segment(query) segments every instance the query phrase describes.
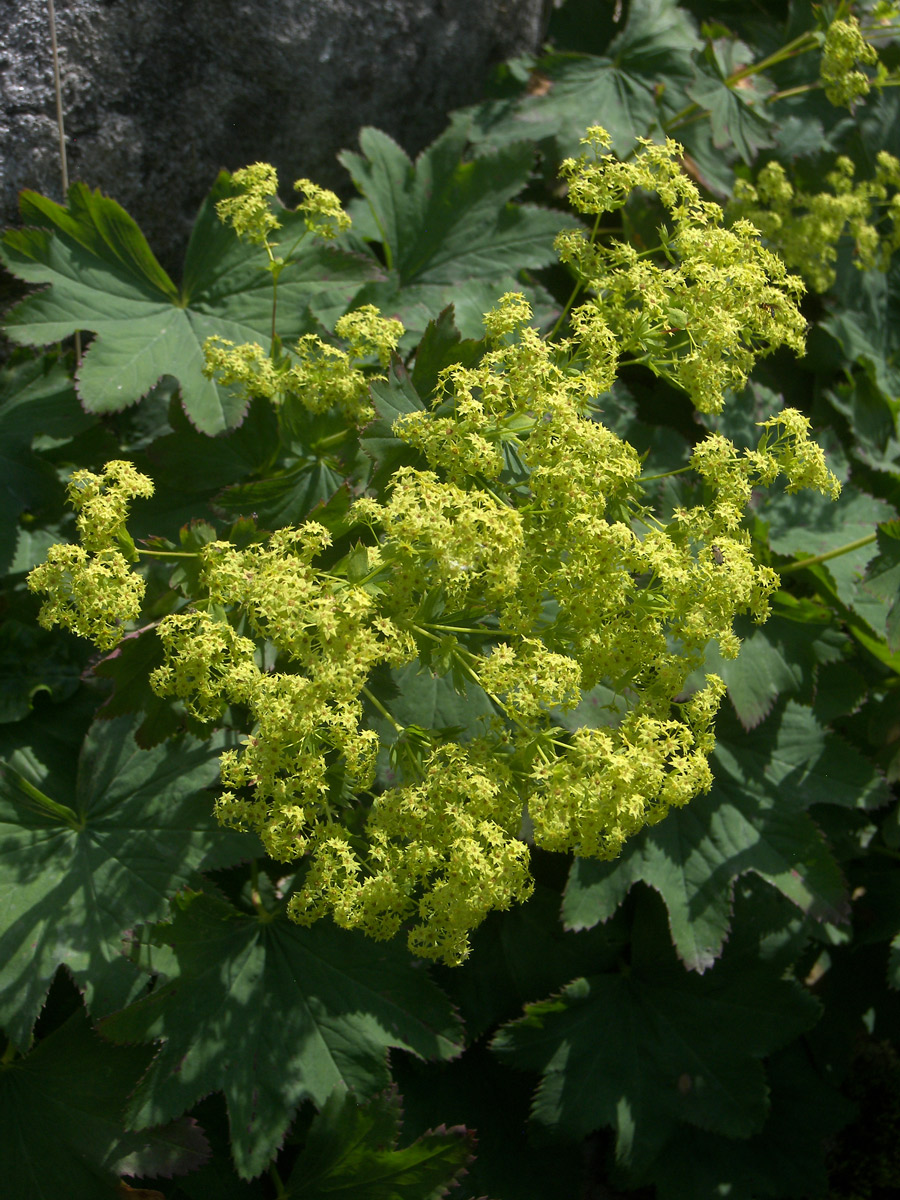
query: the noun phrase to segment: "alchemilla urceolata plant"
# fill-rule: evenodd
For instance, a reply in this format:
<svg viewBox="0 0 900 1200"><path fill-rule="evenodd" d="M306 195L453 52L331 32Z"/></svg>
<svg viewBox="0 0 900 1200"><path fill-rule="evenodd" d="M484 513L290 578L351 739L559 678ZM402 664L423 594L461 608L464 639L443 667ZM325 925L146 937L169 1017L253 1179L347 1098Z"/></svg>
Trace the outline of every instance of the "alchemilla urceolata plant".
<svg viewBox="0 0 900 1200"><path fill-rule="evenodd" d="M127 212L79 183L63 205L24 192L22 229L4 235L3 262L23 281L45 287L8 311L4 329L20 345L0 378L5 588L0 623L0 1019L0 1127L13 1131L6 1169L14 1194L89 1200L147 1186L171 1200L298 1198L343 1192L385 1200L575 1197L597 1186L664 1200L869 1197L900 1182L895 1095L900 1091L900 841L894 785L900 774L900 440L897 423L900 16L890 3L777 6L725 13L698 2L569 0L554 12L546 52L502 69L494 97L461 113L416 162L372 128L341 158L361 196L347 203L305 178L286 208L270 163L221 175L198 217L180 285L167 276ZM79 363L55 342L80 328L93 334Z"/></svg>
<svg viewBox="0 0 900 1200"><path fill-rule="evenodd" d="M804 323L796 302L803 289L746 220L725 228L720 206L704 201L679 166L680 145L647 143L625 164L607 152L609 137L599 126L587 132L584 155L562 165L573 207L593 216L618 210L637 186L658 193L666 215L659 247L641 253L616 238L607 246L576 231L559 235L558 247L591 298L572 310L569 338L542 338L522 293L507 293L485 317L486 348L476 365L443 368L433 405L397 418L392 432L422 455L421 466L398 466L374 496L367 488L340 519L356 544L334 564L322 563L334 533L313 518L241 547L217 538L196 552L199 569L190 603L158 621L166 659L150 678L156 693L180 697L193 718L214 723L228 705L245 707L252 721L241 748L224 751L217 814L224 825L256 832L273 859L311 864L287 911L302 924L330 913L339 924L385 939L407 926L412 951L456 964L467 956L469 932L490 912L531 896L528 842L585 857L614 858L628 837L709 788L713 723L725 686L713 673L690 695L684 689L712 640L727 658L737 655L736 616L765 620L778 576L754 559L743 521L752 490L785 475L789 493L808 486L836 498L840 489L800 412L787 409L765 421L757 448L740 450L719 433L697 442L689 464L705 484L703 500L660 520L642 488L640 455L604 425L595 400L613 387L621 357L639 361L681 386L703 412L722 409L726 389L743 385L757 358L784 345L802 351ZM152 482L118 460L100 476L78 471L69 482L82 545L56 546L28 578L31 590L48 594L39 621L63 624L109 650L138 616L141 577L128 566L127 500L152 492ZM288 350L210 339L207 370L280 407L298 403L312 413L334 408L361 430L374 417L363 366L369 358L385 367L404 330L369 304L336 322L345 351L307 334ZM374 673L414 662L478 686L493 704L477 735L464 740L416 725L413 741L370 685ZM278 263L271 240L279 225L266 203L277 187L273 168L260 163L235 177L241 193L219 203L219 214ZM554 717L600 684L611 692L609 724L565 731ZM349 222L332 195L301 181L308 230L324 237ZM366 710L392 727L396 783L371 795L382 744ZM277 669L259 666L269 646Z"/></svg>

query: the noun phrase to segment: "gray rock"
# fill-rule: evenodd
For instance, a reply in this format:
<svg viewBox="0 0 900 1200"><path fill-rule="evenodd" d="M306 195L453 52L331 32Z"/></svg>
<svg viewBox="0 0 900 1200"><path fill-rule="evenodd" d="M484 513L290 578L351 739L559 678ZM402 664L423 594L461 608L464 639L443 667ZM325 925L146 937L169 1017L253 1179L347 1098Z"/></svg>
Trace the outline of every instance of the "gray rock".
<svg viewBox="0 0 900 1200"><path fill-rule="evenodd" d="M230 170L261 159L277 165L287 202L293 180L301 175L347 193L347 177L334 158L339 149L355 146L359 127L371 123L391 133L410 153L416 153L443 129L448 111L477 99L492 62L536 48L545 29L545 0L55 0L70 177L103 188L135 216L163 263L176 271L197 206L222 166ZM26 187L61 199L51 48L46 0L0 0L0 225L18 221L17 191Z"/></svg>

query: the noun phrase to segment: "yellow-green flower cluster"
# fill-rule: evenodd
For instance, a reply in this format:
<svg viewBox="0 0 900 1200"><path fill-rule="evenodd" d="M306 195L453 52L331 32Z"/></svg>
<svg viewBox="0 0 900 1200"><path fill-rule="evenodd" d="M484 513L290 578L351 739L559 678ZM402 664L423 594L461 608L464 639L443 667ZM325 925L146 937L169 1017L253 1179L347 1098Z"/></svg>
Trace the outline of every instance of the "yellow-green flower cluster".
<svg viewBox="0 0 900 1200"><path fill-rule="evenodd" d="M871 89L871 79L860 67L875 65L879 61L876 49L864 39L857 18L851 15L844 19L833 21L828 27L825 38L820 69L820 76L828 100L834 105L850 107L856 100L868 94Z"/></svg>
<svg viewBox="0 0 900 1200"><path fill-rule="evenodd" d="M614 335L621 358L638 360L684 389L700 412L719 412L727 389L741 390L756 360L783 345L802 353L806 325L796 305L804 289L800 279L788 273L782 260L762 246L758 230L746 219L724 228L720 206L702 201L696 187L680 168L681 146L670 140L659 146L644 140L635 158L623 163L607 152L609 135L597 126L582 140L589 151L562 164L571 202L581 212L600 215L623 207L635 187L657 193L668 218L660 230L661 246L642 251L621 240L602 245L580 230L564 232L556 241L561 259L572 266L598 299L583 311L582 321L599 322Z"/></svg>
<svg viewBox="0 0 900 1200"><path fill-rule="evenodd" d="M304 196L296 208L305 215L307 229L315 235L327 240L334 239L340 232L349 228L351 224L350 217L344 211L336 194L304 178L296 181L293 187Z"/></svg>
<svg viewBox="0 0 900 1200"><path fill-rule="evenodd" d="M107 464L101 476L88 471L74 471L68 483L68 498L77 514L76 522L82 545L57 545L50 548L46 561L29 573L28 586L32 592L48 594L37 617L44 628L59 624L95 642L103 650L114 648L124 635L126 623L138 617L144 594L144 580L133 573L128 563L135 558L134 545L125 527L131 498L153 496L153 482L135 469L130 462L115 460Z"/></svg>
<svg viewBox="0 0 900 1200"><path fill-rule="evenodd" d="M861 269L887 269L893 252L900 247L900 161L886 152L878 153L874 178L854 181L854 164L844 156L838 158L832 171L825 177L830 191L808 194L794 189L780 163L768 163L760 172L755 185L738 179L728 211L730 218L750 220L789 266L799 271L815 292L824 292L834 284L838 242L845 233L854 239L855 263ZM878 228L878 209L883 209L891 222L889 230Z"/></svg>
<svg viewBox="0 0 900 1200"><path fill-rule="evenodd" d="M230 224L240 238L255 244L267 245L269 234L280 227L280 223L271 210L271 201L277 192L278 181L275 169L270 164L258 162L233 173L232 182L239 189L237 195L220 200L215 208L221 222Z"/></svg>
<svg viewBox="0 0 900 1200"><path fill-rule="evenodd" d="M46 560L29 574L28 587L32 592L49 594L39 611L38 622L46 629L58 624L92 641L102 650L110 650L120 642L126 631L125 625L139 616L144 593L144 580L134 573L124 555L116 549L104 549L89 555L82 546L57 544L49 549Z"/></svg>
<svg viewBox="0 0 900 1200"><path fill-rule="evenodd" d="M68 485L68 498L77 514L76 525L83 545L88 551L95 552L111 547L125 532L130 500L140 497L149 498L154 494L154 486L151 480L136 470L129 461L113 460L106 464L102 476L83 469L72 473Z"/></svg>
<svg viewBox="0 0 900 1200"><path fill-rule="evenodd" d="M230 224L241 239L267 248L271 256L272 245L268 235L283 226L273 211L273 199L277 196L278 181L277 172L271 164L258 162L234 172L232 182L237 189L237 194L218 201L215 209L222 223ZM303 214L307 231L325 240L332 240L341 232L350 227L351 222L335 193L304 178L296 181L293 187L303 196L296 210Z"/></svg>
<svg viewBox="0 0 900 1200"><path fill-rule="evenodd" d="M266 398L279 405L287 394L296 395L310 412L321 413L336 407L351 423L364 424L375 414L369 399L369 383L383 377L363 369L362 361L373 357L385 367L405 330L398 320L383 317L373 305L366 305L339 318L335 325L335 334L349 343L346 351L312 334L303 335L293 348L293 357L287 355L278 363L257 343L236 344L219 336L209 337L204 344L205 375L217 378L223 385L240 385L248 396Z"/></svg>
<svg viewBox="0 0 900 1200"><path fill-rule="evenodd" d="M150 680L157 691L188 699L189 711L204 720L215 719L227 702L247 705L256 726L241 751L228 751L222 758L222 780L227 790L218 801L217 813L226 824L257 831L271 857L291 861L309 849L322 821L328 823L332 768L339 763L361 792L371 785L379 739L372 730L362 728L361 692L373 668L382 663L400 665L416 655L412 639L381 614L369 593L316 569L312 561L331 539L325 529L311 522L298 528L287 527L274 533L268 543L239 550L227 542L212 542L201 550L202 576L210 604L242 613L255 637L276 647L292 670L264 673L253 661L257 643L201 612L164 618L159 630L166 652L165 664Z"/></svg>
<svg viewBox="0 0 900 1200"><path fill-rule="evenodd" d="M708 756L714 746L713 721L725 688L718 676L709 676L707 686L682 705L680 719L656 719L638 708L627 715L617 730L582 728L574 732L567 753L535 767L534 776L539 785L529 798L529 811L534 827L536 843L552 850L573 850L583 857L616 858L626 840L646 824L659 822L671 806L682 806L712 785Z"/></svg>
<svg viewBox="0 0 900 1200"><path fill-rule="evenodd" d="M490 912L526 900L533 889L527 846L517 837L523 805L512 776L492 744L474 742L465 747L452 743L438 748L428 762L422 783L386 791L374 800L367 827L369 846L365 858L354 849L346 830L337 827L321 841L301 891L290 901L289 915L306 924L330 912L341 926L362 929L375 938L389 938L411 920L408 942L414 953L452 963L461 961L468 954L468 935Z"/></svg>

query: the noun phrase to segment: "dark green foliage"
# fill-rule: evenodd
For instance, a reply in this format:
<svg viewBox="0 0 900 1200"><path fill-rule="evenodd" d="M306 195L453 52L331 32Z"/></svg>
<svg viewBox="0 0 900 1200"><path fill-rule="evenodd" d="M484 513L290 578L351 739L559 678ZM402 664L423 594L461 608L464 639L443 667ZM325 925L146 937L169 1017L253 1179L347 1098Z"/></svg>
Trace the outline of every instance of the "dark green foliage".
<svg viewBox="0 0 900 1200"><path fill-rule="evenodd" d="M834 286L806 297L807 356L770 358L719 418L695 420L682 395L631 363L596 408L643 453L665 517L700 498L680 470L709 428L749 447L760 422L787 404L807 414L844 488L840 501L778 491L755 497L747 527L757 557L782 573L769 622L739 624L740 656L704 662L726 682L710 791L633 837L612 863L535 852L533 899L485 920L462 967L427 967L396 941L374 942L325 922L304 929L286 919L286 902L305 865L266 861L256 838L222 828L213 817L219 754L249 729L238 705L207 727L147 684L163 658L154 625L199 584L194 561L151 565L143 623L104 657L61 629L41 630L24 577L54 543L76 538L63 498L70 472L126 457L158 485L129 526L141 548L185 550L223 536L245 546L312 515L330 531L342 577L364 578L372 541L346 518L352 498L423 458L392 431L396 417L441 403L440 370L479 363L488 349L480 317L504 291L524 291L545 331L563 314L573 283L554 255L555 233L576 227L555 174L591 123L605 125L621 158L643 137L681 140L689 173L717 201L774 159L805 193L819 192L839 153L870 179L879 151L900 152L900 89L885 86L850 110L832 108L817 85L822 32L811 4L571 0L554 10L544 53L503 66L484 102L460 113L415 163L385 134L368 128L341 158L359 192L350 233L291 251L277 290L281 344L311 332L329 343L338 317L371 302L408 330L370 395L375 418L358 433L339 414L246 399L203 375L202 341L210 334L271 346L271 279L260 254L216 218L215 202L236 190L223 173L199 213L179 284L163 272L137 226L115 201L76 183L65 206L25 192L22 228L2 237L3 264L33 290L5 314L4 332L16 346L0 376L0 1021L0 1190L17 1200L91 1200L125 1195L120 1180L175 1200L431 1200L565 1200L633 1192L642 1200L877 1199L900 1187L900 807L900 268L859 271L848 237L839 244ZM378 669L370 684L405 729L402 737L371 704L370 724L382 738L376 786L389 788L432 728L473 739L496 711L485 690L443 671L438 637L413 666ZM648 195L632 197L609 232L642 247L662 218ZM600 686L557 726L604 725L626 701ZM879 49L890 70L900 63L896 20L881 27ZM278 207L284 253L304 229L302 215ZM56 340L86 334L81 364ZM507 446L506 471L525 470Z"/></svg>

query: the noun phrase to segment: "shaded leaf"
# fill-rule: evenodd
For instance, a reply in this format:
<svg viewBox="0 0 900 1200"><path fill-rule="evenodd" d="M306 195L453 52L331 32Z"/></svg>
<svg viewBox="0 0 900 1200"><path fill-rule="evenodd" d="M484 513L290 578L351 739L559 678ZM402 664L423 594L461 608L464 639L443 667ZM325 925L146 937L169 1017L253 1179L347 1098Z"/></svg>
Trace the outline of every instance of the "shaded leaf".
<svg viewBox="0 0 900 1200"><path fill-rule="evenodd" d="M884 627L889 648L896 654L900 649L900 522L894 521L877 526L878 555L869 562L861 587L863 591L871 593L883 603L887 609Z"/></svg>
<svg viewBox="0 0 900 1200"><path fill-rule="evenodd" d="M344 473L337 471L329 461L317 458L302 462L269 475L264 479L230 487L216 497L215 505L230 514L252 514L265 528L276 529L286 525L302 523L316 506L326 503L338 490L345 481Z"/></svg>
<svg viewBox="0 0 900 1200"><path fill-rule="evenodd" d="M202 791L216 784L221 737L202 744L188 737L143 751L135 745L130 717L96 723L89 731L76 763L70 759L65 784L55 771L52 777L26 747L12 752L0 766L0 1022L17 1044L25 1044L57 966L65 965L85 992L88 1005L112 1006L125 1000L135 974L122 955L122 937L136 922L156 919L166 911L169 896L178 888L197 880L200 869L234 863L254 850L254 839L219 828L212 815L211 798Z"/></svg>
<svg viewBox="0 0 900 1200"><path fill-rule="evenodd" d="M484 342L471 339L463 340L455 322L455 305L448 305L437 318L429 323L416 349L411 381L412 387L416 394L427 401L433 396L440 371L453 364L461 364L466 367L473 367L482 357L486 348Z"/></svg>
<svg viewBox="0 0 900 1200"><path fill-rule="evenodd" d="M679 1122L735 1137L746 1137L762 1128L767 1114L767 1089L760 1059L814 1023L819 1005L796 985L746 959L725 960L705 977L685 971L672 955L664 933L654 925L634 936L630 969L577 979L552 998L525 1007L525 1016L501 1029L492 1043L493 1050L509 1065L543 1072L533 1103L533 1120L564 1135L578 1138L604 1125L616 1129L616 1159L639 1169L651 1161Z"/></svg>
<svg viewBox="0 0 900 1200"><path fill-rule="evenodd" d="M401 1101L396 1090L378 1095L362 1107L352 1094L336 1088L311 1124L304 1147L287 1182L287 1197L311 1200L326 1196L346 1196L358 1200L422 1200L443 1195L472 1157L474 1136L462 1126L430 1130L404 1149L397 1148L401 1126Z"/></svg>
<svg viewBox="0 0 900 1200"><path fill-rule="evenodd" d="M191 1170L205 1160L209 1148L201 1132L192 1122L179 1122L157 1130L125 1132L123 1114L127 1097L148 1061L149 1051L142 1047L113 1047L93 1034L83 1010L78 1011L64 1024L43 1040L26 1056L0 1065L0 1124L4 1132L3 1181L9 1195L34 1200L99 1200L117 1195L116 1178L119 1174L170 1175Z"/></svg>
<svg viewBox="0 0 900 1200"><path fill-rule="evenodd" d="M813 1064L801 1042L774 1055L768 1066L772 1108L761 1132L747 1139L724 1138L701 1130L681 1127L664 1148L650 1170L640 1177L628 1179L632 1185L653 1184L658 1200L717 1200L725 1195L731 1200L754 1200L763 1195L794 1197L827 1195L826 1156L830 1138L852 1118L854 1107Z"/></svg>
<svg viewBox="0 0 900 1200"><path fill-rule="evenodd" d="M57 702L67 699L77 690L86 658L83 642L58 630L46 631L16 619L10 619L0 624L0 723L19 721L31 711L35 697L43 692Z"/></svg>
<svg viewBox="0 0 900 1200"><path fill-rule="evenodd" d="M95 423L79 407L72 382L62 364L43 356L27 361L14 363L0 373L0 573L10 568L16 547L19 519L23 512L35 512L45 507L60 508L63 500L63 488L52 465L33 450L33 444L40 439L43 443L63 444Z"/></svg>
<svg viewBox="0 0 900 1200"><path fill-rule="evenodd" d="M129 1119L139 1128L175 1117L212 1090L223 1090L228 1106L234 1159L242 1178L260 1173L278 1149L298 1104L307 1098L322 1106L336 1085L352 1088L360 1097L369 1097L389 1084L386 1049L397 1046L424 1057L451 1057L460 1051L458 1026L448 1001L404 949L355 937L328 923L302 929L279 913L268 920L242 913L220 900L196 892L177 895L173 922L156 927L155 938L172 947L182 974L147 997L101 1022L103 1034L119 1041L164 1039L161 1049L129 1105Z"/></svg>
<svg viewBox="0 0 900 1200"><path fill-rule="evenodd" d="M839 660L847 641L846 635L839 631L828 613L809 605L790 604L786 600L761 628L745 619L736 621L735 630L742 639L741 649L737 659L725 659L718 655L708 657L706 667L720 676L726 684L730 699L743 726L748 729L754 728L767 716L781 694L794 694L804 701L810 701L818 665Z"/></svg>

